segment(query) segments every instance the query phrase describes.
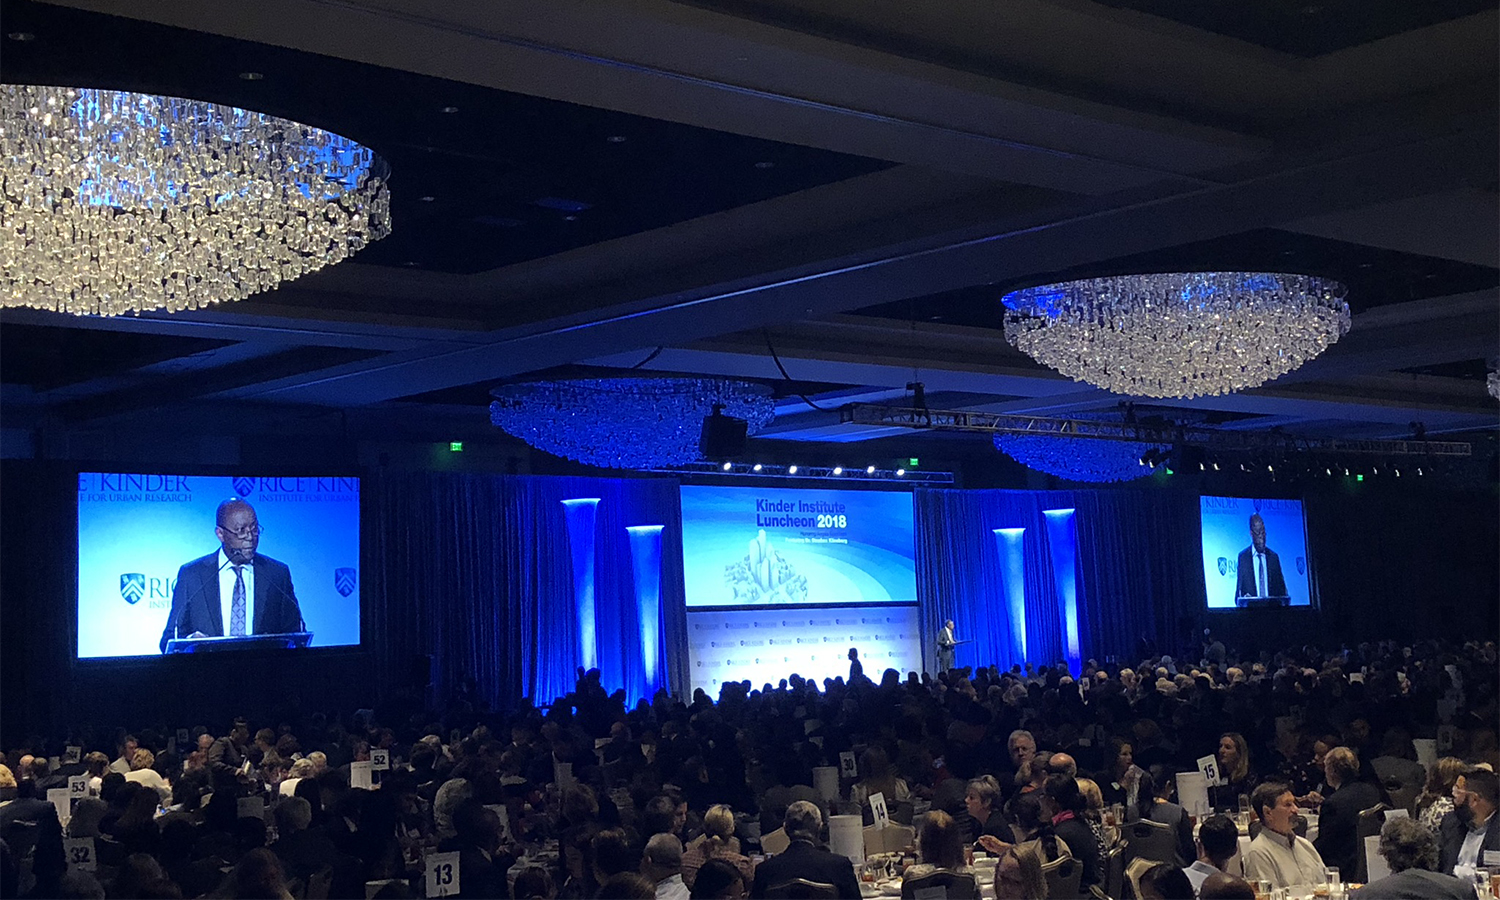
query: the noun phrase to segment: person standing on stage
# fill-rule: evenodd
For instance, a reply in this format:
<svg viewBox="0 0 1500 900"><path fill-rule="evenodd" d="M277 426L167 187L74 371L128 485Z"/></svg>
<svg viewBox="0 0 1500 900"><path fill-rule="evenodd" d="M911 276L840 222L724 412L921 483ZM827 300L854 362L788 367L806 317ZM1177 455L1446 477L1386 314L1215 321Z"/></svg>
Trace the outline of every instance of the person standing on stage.
<svg viewBox="0 0 1500 900"><path fill-rule="evenodd" d="M954 620L948 619L940 631L937 642L938 646L937 658L939 671L945 672L955 668L955 654L954 649L957 643L954 631Z"/></svg>

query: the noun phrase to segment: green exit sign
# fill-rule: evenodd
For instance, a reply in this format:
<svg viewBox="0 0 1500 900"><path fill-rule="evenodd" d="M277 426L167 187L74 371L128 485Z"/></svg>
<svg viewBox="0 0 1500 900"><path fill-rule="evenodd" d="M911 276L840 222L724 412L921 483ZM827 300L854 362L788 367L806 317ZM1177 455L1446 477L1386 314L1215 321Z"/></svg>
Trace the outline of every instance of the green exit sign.
<svg viewBox="0 0 1500 900"><path fill-rule="evenodd" d="M464 444L460 441L454 441L449 443L449 452L462 452L464 449Z"/></svg>
<svg viewBox="0 0 1500 900"><path fill-rule="evenodd" d="M919 466L919 458L913 457L908 459L908 467L914 468Z"/></svg>

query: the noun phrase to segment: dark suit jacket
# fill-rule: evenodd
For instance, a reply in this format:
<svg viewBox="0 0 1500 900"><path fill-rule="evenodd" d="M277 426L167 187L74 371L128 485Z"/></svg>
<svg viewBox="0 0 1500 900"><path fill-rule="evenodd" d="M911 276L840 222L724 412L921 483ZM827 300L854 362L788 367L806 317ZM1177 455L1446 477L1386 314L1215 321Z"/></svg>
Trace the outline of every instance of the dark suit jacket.
<svg viewBox="0 0 1500 900"><path fill-rule="evenodd" d="M211 636L225 635L218 577L218 551L181 566L173 593L173 603L160 642L160 649L164 654L168 640L198 632ZM252 563L254 586L254 618L249 631L253 634L277 634L302 631L302 619L288 567L283 563L257 553Z"/></svg>
<svg viewBox="0 0 1500 900"><path fill-rule="evenodd" d="M1372 882L1350 895L1351 900L1474 900L1476 895L1473 884L1450 876L1418 869L1409 869Z"/></svg>
<svg viewBox="0 0 1500 900"><path fill-rule="evenodd" d="M1313 843L1327 866L1339 867L1341 873L1353 873L1357 871L1363 847L1357 837L1358 813L1381 802L1379 789L1366 782L1345 783L1324 799L1320 809L1318 838Z"/></svg>
<svg viewBox="0 0 1500 900"><path fill-rule="evenodd" d="M859 898L861 894L851 861L847 858L815 847L806 841L794 840L784 852L766 859L757 866L751 897L764 898L768 888L798 878L834 885L840 898Z"/></svg>
<svg viewBox="0 0 1500 900"><path fill-rule="evenodd" d="M1067 845L1073 857L1079 861L1082 866L1082 878L1080 887L1086 890L1091 885L1102 883L1101 860L1101 849L1091 828L1083 819L1074 817L1055 824L1053 829L1055 834Z"/></svg>
<svg viewBox="0 0 1500 900"><path fill-rule="evenodd" d="M1468 829L1455 812L1450 812L1441 821L1439 831L1440 859L1439 869L1442 873L1451 875L1455 866ZM1483 853L1487 851L1500 852L1500 815L1495 815L1490 818L1488 828L1481 844L1479 864L1483 868Z"/></svg>
<svg viewBox="0 0 1500 900"><path fill-rule="evenodd" d="M1254 563L1252 546L1241 551L1238 557L1236 598L1259 596ZM1267 586L1268 596L1284 597L1288 594L1278 554L1267 546L1266 552Z"/></svg>

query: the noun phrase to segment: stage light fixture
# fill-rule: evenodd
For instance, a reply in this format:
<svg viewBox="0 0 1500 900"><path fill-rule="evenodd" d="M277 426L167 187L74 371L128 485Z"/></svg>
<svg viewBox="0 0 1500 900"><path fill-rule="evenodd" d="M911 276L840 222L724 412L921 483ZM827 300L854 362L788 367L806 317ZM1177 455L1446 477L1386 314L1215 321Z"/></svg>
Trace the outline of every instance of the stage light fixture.
<svg viewBox="0 0 1500 900"><path fill-rule="evenodd" d="M794 464L789 466L787 471L789 475L795 475L798 470L798 466Z"/></svg>
<svg viewBox="0 0 1500 900"><path fill-rule="evenodd" d="M866 470L866 474L872 474L876 471L876 467L873 465L869 465Z"/></svg>
<svg viewBox="0 0 1500 900"><path fill-rule="evenodd" d="M837 466L832 469L832 474L836 476L843 474L843 469L841 466Z"/></svg>
<svg viewBox="0 0 1500 900"><path fill-rule="evenodd" d="M732 462L724 462L722 465L722 470L727 472L732 469Z"/></svg>
<svg viewBox="0 0 1500 900"><path fill-rule="evenodd" d="M752 471L757 472L761 472L763 468L762 464L757 463L752 466Z"/></svg>
<svg viewBox="0 0 1500 900"><path fill-rule="evenodd" d="M896 475L899 477L903 477L906 473L905 468L898 468L896 471Z"/></svg>

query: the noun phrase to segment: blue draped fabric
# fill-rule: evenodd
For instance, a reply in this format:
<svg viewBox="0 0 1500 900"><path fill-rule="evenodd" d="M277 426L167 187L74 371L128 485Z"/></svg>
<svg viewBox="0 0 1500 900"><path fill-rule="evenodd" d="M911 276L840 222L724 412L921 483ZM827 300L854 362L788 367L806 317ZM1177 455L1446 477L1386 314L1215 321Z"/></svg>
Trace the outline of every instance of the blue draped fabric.
<svg viewBox="0 0 1500 900"><path fill-rule="evenodd" d="M435 696L444 698L472 676L480 694L508 705L525 695L545 703L572 690L579 664L579 629L564 500L599 497L595 535L595 592L598 663L606 689L624 689L631 702L645 694L647 678L641 654L628 526L662 524L662 647L686 647L678 486L674 480L423 474L384 476L374 482L375 546L371 548L383 575L369 600L378 664L393 681L416 654L432 655ZM687 685L685 653L664 651L656 664L674 693Z"/></svg>
<svg viewBox="0 0 1500 900"><path fill-rule="evenodd" d="M1066 539L1066 529L1048 528L1045 510L1074 508L1077 549L1076 588L1081 657L1129 656L1142 635L1164 646L1178 646L1201 619L1204 602L1196 495L1150 491L1032 491L924 489L916 491L918 596L922 607L924 659L933 660L936 631L947 617L954 619L959 638L975 642L959 650L958 665L1054 664L1066 658L1065 630L1052 556L1052 541ZM1013 648L1017 643L1007 606L995 529L1026 528L1022 557L1025 570L1027 660L1020 659Z"/></svg>

